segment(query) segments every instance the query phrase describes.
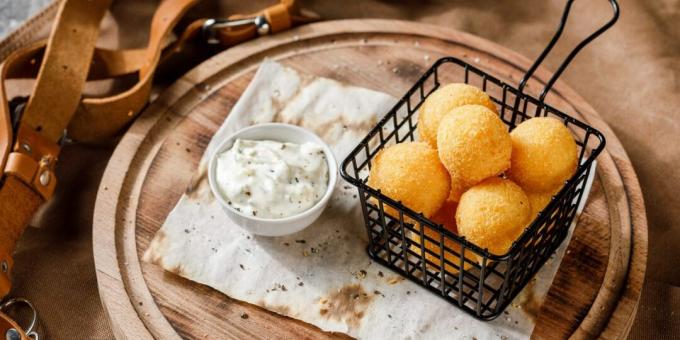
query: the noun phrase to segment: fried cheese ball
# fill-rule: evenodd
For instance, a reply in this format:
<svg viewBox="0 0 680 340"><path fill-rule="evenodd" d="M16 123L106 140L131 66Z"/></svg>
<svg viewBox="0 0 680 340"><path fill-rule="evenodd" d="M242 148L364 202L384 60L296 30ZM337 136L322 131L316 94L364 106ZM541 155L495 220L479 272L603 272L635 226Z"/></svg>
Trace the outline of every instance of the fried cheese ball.
<svg viewBox="0 0 680 340"><path fill-rule="evenodd" d="M443 117L454 108L464 105L475 104L485 106L495 113L496 107L488 95L477 87L462 83L450 83L439 88L427 97L420 109L418 121L418 128L421 140L426 142L436 149L437 145L437 133L439 125Z"/></svg>
<svg viewBox="0 0 680 340"><path fill-rule="evenodd" d="M449 172L451 179L451 189L450 194L447 201L458 202L462 194L475 183L469 183L465 181L456 174L458 173Z"/></svg>
<svg viewBox="0 0 680 340"><path fill-rule="evenodd" d="M385 195L397 201L428 218L434 214L444 203L449 194L450 188L450 179L448 173L439 160L436 150L425 143L419 142L411 142L393 145L381 150L374 159L374 163L369 173L368 185L376 189L380 189ZM392 207L384 205L385 212L394 217L399 216Z"/></svg>
<svg viewBox="0 0 680 340"><path fill-rule="evenodd" d="M537 192L525 191L530 203L531 207L531 220L530 222L534 220L537 216L550 202L552 198L557 192L550 191L546 192Z"/></svg>
<svg viewBox="0 0 680 340"><path fill-rule="evenodd" d="M457 203L452 201L446 201L442 206L430 219L434 222L443 225L446 229L451 231L457 234L457 228L455 219L455 215L457 207Z"/></svg>
<svg viewBox="0 0 680 340"><path fill-rule="evenodd" d="M438 232L428 227L424 227L423 233L428 237L436 241L435 242L425 239L424 248L437 255L425 252L425 258L436 265L429 264L431 263L426 264L433 270L440 270L439 264L441 263L439 242L440 236ZM430 218L434 222L443 225L445 229L457 234L455 220L455 214L457 206L455 202L448 201ZM459 254L461 253L461 249L460 244L448 238L444 238L444 248L445 246L444 256L445 260L455 264L455 266L445 262L445 269L450 272L457 272L460 265L460 257L451 251L452 250ZM409 248L418 255L422 254L420 233L409 233L409 238L414 241ZM467 252L465 257L472 262L463 261L463 268L467 270L476 259L473 252Z"/></svg>
<svg viewBox="0 0 680 340"><path fill-rule="evenodd" d="M454 109L441 120L437 135L438 153L442 162L449 172L452 178L452 190L449 199L456 201L467 188L489 177L499 175L510 167L512 143L506 126L494 112L484 106L478 105L465 105Z"/></svg>
<svg viewBox="0 0 680 340"><path fill-rule="evenodd" d="M512 159L509 177L526 190L534 192L549 192L561 187L574 173L577 167L578 155L577 146L573 137L569 131L560 120L550 117L535 117L520 124L511 132L512 146Z"/></svg>
<svg viewBox="0 0 680 340"><path fill-rule="evenodd" d="M505 254L530 221L531 207L527 196L518 185L510 180L497 177L493 177L485 180L471 188L462 195L456 213L456 220L459 234L482 248L487 248L492 253L498 255Z"/></svg>

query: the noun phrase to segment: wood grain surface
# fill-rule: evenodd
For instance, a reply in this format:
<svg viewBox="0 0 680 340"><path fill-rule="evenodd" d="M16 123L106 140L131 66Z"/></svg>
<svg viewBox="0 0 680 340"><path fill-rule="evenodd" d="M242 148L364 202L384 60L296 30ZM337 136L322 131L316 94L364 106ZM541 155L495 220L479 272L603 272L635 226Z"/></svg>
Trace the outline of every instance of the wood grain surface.
<svg viewBox="0 0 680 340"><path fill-rule="evenodd" d="M448 55L459 57L510 83L516 83L530 64L528 59L483 39L441 27L398 21L376 20L346 20L312 24L284 33L259 39L222 52L192 70L161 95L131 127L114 152L101 183L94 214L94 251L100 295L117 338L214 338L218 339L263 338L319 338L344 336L325 333L314 327L230 298L212 289L165 272L156 266L140 262L141 255L185 189L209 141L247 85L264 57L271 58L297 70L381 91L399 98L435 59ZM533 338L616 338L625 337L634 318L644 275L647 252L647 224L639 184L629 160L613 132L578 94L564 83L558 82L548 99L549 103L587 122L604 133L607 139L606 149L598 159L599 166L591 194L545 303L539 306ZM541 68L527 89L536 93L551 73Z"/></svg>

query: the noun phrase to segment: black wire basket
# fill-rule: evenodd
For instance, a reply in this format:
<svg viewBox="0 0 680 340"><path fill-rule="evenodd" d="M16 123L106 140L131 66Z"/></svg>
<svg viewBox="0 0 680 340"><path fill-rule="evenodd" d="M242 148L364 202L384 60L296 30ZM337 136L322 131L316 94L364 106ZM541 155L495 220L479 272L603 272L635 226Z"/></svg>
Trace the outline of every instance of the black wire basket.
<svg viewBox="0 0 680 340"><path fill-rule="evenodd" d="M481 320L493 320L505 309L565 239L586 190L586 183L591 171L593 162L605 146L604 136L596 129L543 102L551 87L579 50L615 23L619 15L618 5L615 0L610 0L615 16L607 23L580 43L568 56L549 81L538 98L523 93L527 82L557 41L566 22L572 1L568 1L558 30L546 48L534 63L516 88L457 58L445 57L435 62L396 105L376 125L342 163L341 174L344 179L358 188L368 239L367 253L372 259L420 285ZM577 170L504 255L493 254L385 195L367 184L369 170L376 155L381 149L394 144L416 140L418 109L425 99L443 83L460 82L475 85L487 92L498 107L499 115L510 131L521 122L533 117L548 116L560 119L572 132L576 140L579 158Z"/></svg>

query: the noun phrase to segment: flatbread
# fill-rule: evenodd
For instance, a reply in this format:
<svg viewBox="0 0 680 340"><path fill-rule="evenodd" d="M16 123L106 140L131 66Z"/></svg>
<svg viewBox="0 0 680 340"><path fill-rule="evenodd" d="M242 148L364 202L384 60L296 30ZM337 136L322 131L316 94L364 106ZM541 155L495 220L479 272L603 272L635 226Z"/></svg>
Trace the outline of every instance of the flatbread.
<svg viewBox="0 0 680 340"><path fill-rule="evenodd" d="M397 101L386 94L363 88L345 85L333 80L304 74L272 61L264 60L252 81L210 143L189 189L182 197L146 250L144 259L176 274L219 290L229 296L314 325L325 331L341 332L360 339L394 339L425 338L440 339L474 337L481 339L502 338L527 338L533 330L535 315L546 295L571 235L507 310L505 314L490 322L479 321L437 296L371 260L365 253L367 241L362 214L355 188L340 180L328 207L319 220L305 230L290 236L271 238L250 235L229 220L212 196L205 176L207 160L221 140L245 126L272 121L296 124L314 131L330 145L338 160L342 161L378 120Z"/></svg>

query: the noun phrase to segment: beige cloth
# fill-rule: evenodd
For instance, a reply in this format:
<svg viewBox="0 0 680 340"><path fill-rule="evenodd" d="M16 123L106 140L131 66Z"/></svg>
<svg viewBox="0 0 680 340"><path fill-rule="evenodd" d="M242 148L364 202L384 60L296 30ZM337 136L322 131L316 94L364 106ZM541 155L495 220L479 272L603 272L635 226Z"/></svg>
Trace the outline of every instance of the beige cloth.
<svg viewBox="0 0 680 340"><path fill-rule="evenodd" d="M680 256L680 194L680 144L680 24L680 0L621 0L622 16L616 26L582 52L563 76L564 80L580 93L611 126L626 149L638 174L645 200L649 222L649 257L646 283L637 317L630 339L675 338L680 330L680 272L674 264ZM53 338L111 338L111 333L98 298L92 254L91 225L97 186L114 142L98 146L70 146L64 150L59 170L60 180L57 196L36 223L44 227L40 229L29 229L21 243L16 257L15 294L29 297L41 312L43 332ZM449 1L443 0L390 2L378 0L302 2L303 6L319 13L325 19L368 17L392 18L432 23L478 35L532 58L540 52L554 31L565 1ZM114 15L107 19L103 38L107 46L141 46L145 37L139 33L147 23L154 1L118 0L113 9ZM561 44L556 47L556 55L563 55L598 23L610 15L606 0L594 1L577 1ZM220 4L206 2L201 8L228 14L260 8L271 1L238 2L222 0ZM547 62L547 67L554 70L561 59L553 56ZM118 27L113 19L124 17L124 26ZM7 51L8 45L0 43L0 55ZM120 36L126 36L126 43L117 43Z"/></svg>

